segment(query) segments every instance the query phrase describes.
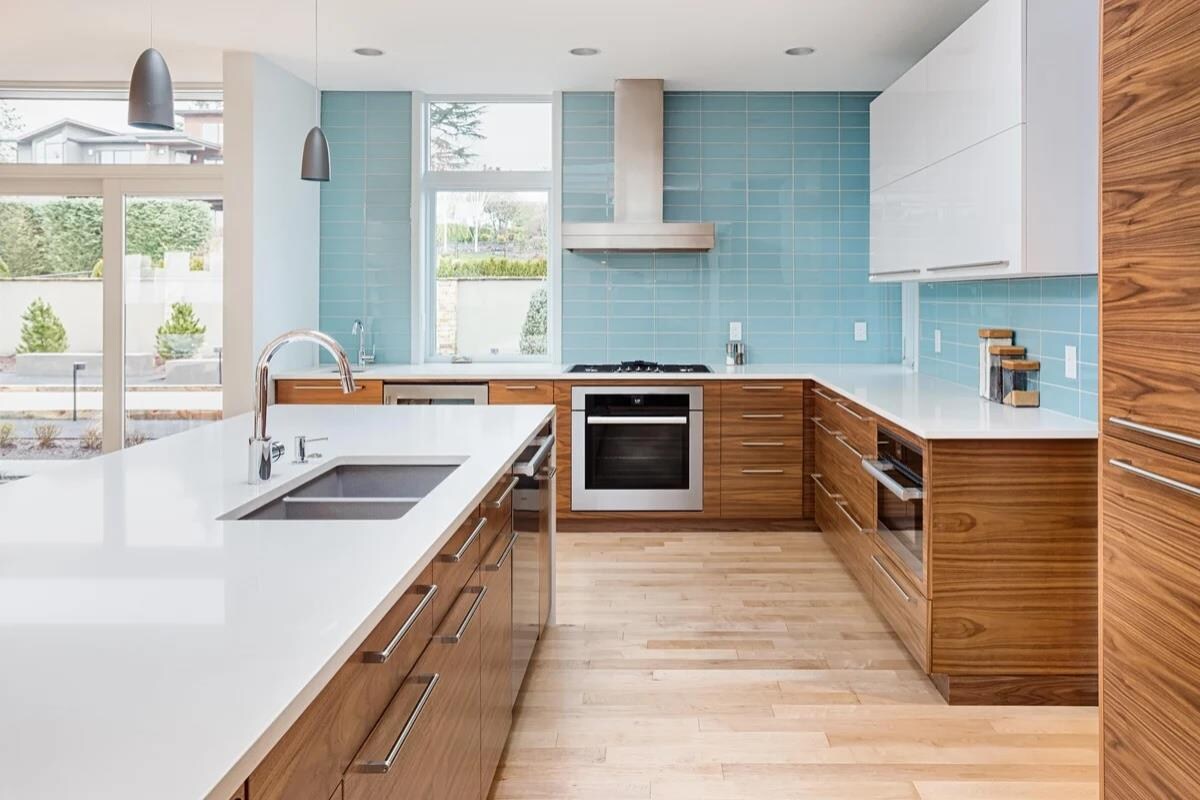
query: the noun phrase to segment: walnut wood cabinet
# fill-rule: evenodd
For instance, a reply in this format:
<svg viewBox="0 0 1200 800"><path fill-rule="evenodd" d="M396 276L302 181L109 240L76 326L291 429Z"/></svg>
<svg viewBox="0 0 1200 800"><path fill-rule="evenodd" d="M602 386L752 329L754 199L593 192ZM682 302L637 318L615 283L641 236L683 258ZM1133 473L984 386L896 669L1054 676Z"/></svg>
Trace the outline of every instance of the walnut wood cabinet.
<svg viewBox="0 0 1200 800"><path fill-rule="evenodd" d="M343 392L339 379L280 379L275 382L276 403L281 404L322 404L345 405L380 405L383 401L383 380L364 380L356 379L356 391L352 393Z"/></svg>
<svg viewBox="0 0 1200 800"><path fill-rule="evenodd" d="M1103 0L1102 45L1100 340L1102 533L1101 538L1101 665L1102 791L1106 800L1200 796L1200 627L1195 606L1200 589L1200 368L1200 109L1200 6L1192 0Z"/></svg>

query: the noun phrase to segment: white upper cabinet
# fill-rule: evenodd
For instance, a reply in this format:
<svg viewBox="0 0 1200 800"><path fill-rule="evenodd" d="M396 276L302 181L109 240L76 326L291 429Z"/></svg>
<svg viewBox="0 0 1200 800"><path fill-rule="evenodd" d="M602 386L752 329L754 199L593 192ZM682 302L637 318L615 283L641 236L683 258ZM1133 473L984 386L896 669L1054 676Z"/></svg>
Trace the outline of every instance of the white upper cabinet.
<svg viewBox="0 0 1200 800"><path fill-rule="evenodd" d="M871 104L871 280L944 280L1036 274L1080 274L1097 272L1099 16L1095 0L990 0Z"/></svg>

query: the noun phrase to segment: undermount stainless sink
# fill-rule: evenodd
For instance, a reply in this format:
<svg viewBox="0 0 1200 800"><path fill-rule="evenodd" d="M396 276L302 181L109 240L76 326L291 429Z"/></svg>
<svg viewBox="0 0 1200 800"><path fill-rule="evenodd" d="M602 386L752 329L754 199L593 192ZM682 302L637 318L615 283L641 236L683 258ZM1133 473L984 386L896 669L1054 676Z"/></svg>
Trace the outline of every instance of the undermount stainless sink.
<svg viewBox="0 0 1200 800"><path fill-rule="evenodd" d="M249 510L232 514L229 518L239 520L372 520L397 519L406 513L456 469L458 464L344 464L332 466L282 495Z"/></svg>

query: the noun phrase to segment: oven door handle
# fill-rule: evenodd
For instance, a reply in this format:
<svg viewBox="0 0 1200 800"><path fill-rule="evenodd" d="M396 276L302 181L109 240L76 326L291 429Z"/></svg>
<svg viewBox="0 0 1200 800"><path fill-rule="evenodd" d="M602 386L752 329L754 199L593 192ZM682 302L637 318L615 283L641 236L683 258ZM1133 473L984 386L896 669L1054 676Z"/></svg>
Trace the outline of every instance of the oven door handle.
<svg viewBox="0 0 1200 800"><path fill-rule="evenodd" d="M590 425L686 425L690 422L688 416L586 416L586 423Z"/></svg>
<svg viewBox="0 0 1200 800"><path fill-rule="evenodd" d="M862 468L876 479L875 480L904 502L909 502L914 500L923 499L924 495L922 488L905 487L885 472L893 467L886 462L877 460L862 459L861 464Z"/></svg>

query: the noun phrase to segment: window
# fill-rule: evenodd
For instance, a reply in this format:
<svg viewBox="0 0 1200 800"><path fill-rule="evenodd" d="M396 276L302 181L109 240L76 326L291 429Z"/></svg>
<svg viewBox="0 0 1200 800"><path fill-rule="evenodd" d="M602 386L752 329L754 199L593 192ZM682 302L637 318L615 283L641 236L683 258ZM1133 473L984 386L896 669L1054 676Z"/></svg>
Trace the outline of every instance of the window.
<svg viewBox="0 0 1200 800"><path fill-rule="evenodd" d="M0 89L0 163L37 164L110 164L114 163L193 164L222 163L223 105L220 91L176 91L176 130L166 132L135 129L127 125L127 98L124 92L90 90ZM141 152L131 158L130 150Z"/></svg>
<svg viewBox="0 0 1200 800"><path fill-rule="evenodd" d="M502 361L547 360L551 355L551 277L556 259L552 242L551 190L553 185L552 104L549 98L490 98L479 101L462 98L438 98L425 101L423 119L422 215L425 233L422 243L424 308L424 357L432 361L459 358Z"/></svg>

